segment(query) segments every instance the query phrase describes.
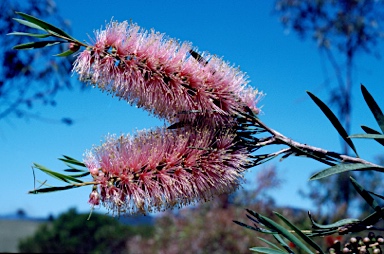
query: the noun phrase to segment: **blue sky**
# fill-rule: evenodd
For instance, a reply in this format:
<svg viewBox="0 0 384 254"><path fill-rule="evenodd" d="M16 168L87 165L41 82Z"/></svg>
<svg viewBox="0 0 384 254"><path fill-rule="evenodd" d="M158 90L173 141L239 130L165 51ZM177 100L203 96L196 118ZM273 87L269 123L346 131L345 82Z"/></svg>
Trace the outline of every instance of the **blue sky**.
<svg viewBox="0 0 384 254"><path fill-rule="evenodd" d="M201 51L207 51L222 57L247 73L252 85L267 94L261 102L263 109L261 119L271 127L297 141L332 150L341 151L337 134L320 111L304 92L308 89L321 98L326 99L328 94L320 87L324 79L321 58L314 42L310 40L301 41L294 33L287 33L278 21L278 17L271 15L274 1L124 1L118 0L112 1L102 0L82 1L68 0L58 2L59 13L71 22L73 36L81 40L89 40L88 35L93 38L93 31L103 26L112 19L120 21L131 20L144 28L166 33L169 37L189 41ZM127 133L164 124L161 120L150 117L148 113L129 105L95 89L85 91L76 90L59 93L57 100L58 104L55 108L37 107L40 114L45 117L58 118L69 116L75 120L75 125L71 126L48 124L44 122L9 119L0 123L0 166L2 174L0 188L1 214L11 213L22 207L30 216L46 216L50 214L56 215L73 206L84 212L89 211L88 196L91 190L87 187L57 193L38 195L27 195L27 191L33 189L32 163L36 162L53 169L60 169L64 167L57 159L63 154L81 159L84 151L91 148L93 144L98 145L107 133ZM380 104L384 107L380 100L384 79L383 62L369 56L359 56L356 62L354 80L352 133L361 133L358 125L363 124L377 128L360 94L359 84L364 83ZM298 158L286 160L280 163L276 160L280 176L286 180L281 188L272 192L278 204L300 207L310 210L310 202L301 198L296 191L306 188L308 177L315 171L325 167L321 164ZM366 140L358 140L356 144L361 156L370 159L372 155L380 152L379 147ZM251 179L262 167L250 169L246 179ZM38 174L37 178L53 184L57 182L42 174ZM76 74L72 80L76 85ZM380 45L381 53L384 45Z"/></svg>

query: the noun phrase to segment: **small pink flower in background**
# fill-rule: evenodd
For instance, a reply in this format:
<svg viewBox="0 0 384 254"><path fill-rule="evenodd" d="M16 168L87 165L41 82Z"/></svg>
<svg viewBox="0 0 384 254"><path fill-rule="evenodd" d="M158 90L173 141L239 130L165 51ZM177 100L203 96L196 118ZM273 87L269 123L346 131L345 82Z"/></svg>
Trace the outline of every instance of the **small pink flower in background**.
<svg viewBox="0 0 384 254"><path fill-rule="evenodd" d="M191 43L180 43L176 40L167 38L162 34L152 31L145 31L135 24L111 22L104 30L96 31L96 41L93 47L89 47L79 54L73 70L79 74L80 80L90 83L117 96L137 105L154 114L171 122L179 121L179 112L198 112L219 122L223 122L222 116L235 115L237 111L242 111L245 105L258 112L256 103L260 94L249 86L245 74L218 58L207 53L200 55L193 51ZM189 114L192 119L194 114Z"/></svg>
<svg viewBox="0 0 384 254"><path fill-rule="evenodd" d="M215 195L231 192L236 189L248 162L248 155L247 150L235 145L234 140L235 135L229 131L214 130L210 127L191 128L187 127L174 130L164 129L158 129L146 132L142 131L133 136L109 136L103 144L86 153L84 161L97 184L99 197L104 206L117 214L124 213L134 214L158 211L176 206L182 206L196 202L209 200ZM90 204L95 204L98 196L93 191L90 200Z"/></svg>

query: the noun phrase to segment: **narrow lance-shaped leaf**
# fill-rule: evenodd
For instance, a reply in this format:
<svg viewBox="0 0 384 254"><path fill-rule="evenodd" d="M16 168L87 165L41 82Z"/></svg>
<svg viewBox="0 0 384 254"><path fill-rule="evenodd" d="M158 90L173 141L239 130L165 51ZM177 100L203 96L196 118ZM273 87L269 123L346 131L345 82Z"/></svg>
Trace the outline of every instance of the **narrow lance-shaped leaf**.
<svg viewBox="0 0 384 254"><path fill-rule="evenodd" d="M295 226L283 216L280 214L276 212L273 212L288 226L302 239L313 248L319 252L320 253L324 253L320 247L311 239L308 236Z"/></svg>
<svg viewBox="0 0 384 254"><path fill-rule="evenodd" d="M12 19L18 22L23 25L33 28L38 29L43 31L47 31L46 30L39 26L33 23L26 20L14 18Z"/></svg>
<svg viewBox="0 0 384 254"><path fill-rule="evenodd" d="M259 154L261 155L256 155L251 159L253 159L249 166L250 168L255 166L260 165L266 162L275 158L279 154L270 155L272 154Z"/></svg>
<svg viewBox="0 0 384 254"><path fill-rule="evenodd" d="M285 250L285 251L276 245L269 241L263 238L261 238L259 237L257 238L266 243L272 247L274 248L262 247L253 247L249 249L252 251L253 251L261 253L268 253L272 254L277 253L275 254L290 253L294 253L288 245L281 237L279 234L275 234L273 235L276 240Z"/></svg>
<svg viewBox="0 0 384 254"><path fill-rule="evenodd" d="M75 40L75 39L62 30L44 21L30 15L21 12L17 12L15 13L21 16L26 20L40 27L45 30L54 34L55 35L59 35L70 39Z"/></svg>
<svg viewBox="0 0 384 254"><path fill-rule="evenodd" d="M246 217L252 221L257 224L260 224L260 222L254 217L247 214L246 213Z"/></svg>
<svg viewBox="0 0 384 254"><path fill-rule="evenodd" d="M62 57L66 57L71 55L75 53L75 51L70 50L66 50L68 51L65 51L61 53L55 55L53 56Z"/></svg>
<svg viewBox="0 0 384 254"><path fill-rule="evenodd" d="M34 163L34 167L55 178L65 182L70 183L70 181L80 183L82 183L82 181L70 176L58 173L59 172L55 172L41 165Z"/></svg>
<svg viewBox="0 0 384 254"><path fill-rule="evenodd" d="M31 49L42 48L48 46L52 46L63 42L59 41L39 41L37 42L33 42L21 44L19 44L13 47L13 49L19 50L22 49Z"/></svg>
<svg viewBox="0 0 384 254"><path fill-rule="evenodd" d="M367 225L368 226L376 224L378 221L382 219L382 215L384 212L384 207L379 210L381 211L376 211L368 216L362 220L361 224L365 226L365 229Z"/></svg>
<svg viewBox="0 0 384 254"><path fill-rule="evenodd" d="M82 169L76 168L79 166L77 165L76 165L65 162L66 166L67 166L71 169L64 169L64 171L69 172L88 172L88 170L86 169Z"/></svg>
<svg viewBox="0 0 384 254"><path fill-rule="evenodd" d="M259 237L258 238L258 239L264 242L270 246L276 249L283 251L283 250L278 247L278 246L271 242L263 238Z"/></svg>
<svg viewBox="0 0 384 254"><path fill-rule="evenodd" d="M369 127L363 125L363 126L360 127L367 133L370 134L381 134L381 133ZM384 146L384 140L379 139L375 139L375 141L376 141L382 145Z"/></svg>
<svg viewBox="0 0 384 254"><path fill-rule="evenodd" d="M70 168L68 169L64 169L65 172L74 172L78 173L79 172L84 172L84 170L82 170L74 168Z"/></svg>
<svg viewBox="0 0 384 254"><path fill-rule="evenodd" d="M353 177L350 177L350 179L353 185L356 190L364 199L376 212L381 213L381 208L379 204L376 201L369 193L369 192L364 189ZM384 217L384 214L382 214L382 217Z"/></svg>
<svg viewBox="0 0 384 254"><path fill-rule="evenodd" d="M70 160L71 161L80 162L80 161L69 156L65 155L63 155L64 159Z"/></svg>
<svg viewBox="0 0 384 254"><path fill-rule="evenodd" d="M237 221L232 221L235 223L239 225L248 229L254 230L255 231L260 232L260 229L256 227L251 226L241 222Z"/></svg>
<svg viewBox="0 0 384 254"><path fill-rule="evenodd" d="M338 132L339 134L345 141L355 153L358 157L357 151L351 139L348 138L348 134L335 115L324 102L323 102L317 97L308 91L307 92L308 94L311 98L318 106L330 121L335 128Z"/></svg>
<svg viewBox="0 0 384 254"><path fill-rule="evenodd" d="M274 249L266 247L254 247L250 248L250 250L255 252L269 254L286 254L287 252L277 249ZM293 253L292 251L291 253Z"/></svg>
<svg viewBox="0 0 384 254"><path fill-rule="evenodd" d="M361 90L364 98L367 104L376 120L379 126L383 133L384 133L384 116L380 108L372 96L368 91L364 85L361 85Z"/></svg>
<svg viewBox="0 0 384 254"><path fill-rule="evenodd" d="M280 245L289 253L294 253L289 246L279 234L274 234L273 236Z"/></svg>
<svg viewBox="0 0 384 254"><path fill-rule="evenodd" d="M317 223L314 221L310 212L308 212L308 215L310 219L312 224L312 228L317 229L333 229L341 227L349 224L356 223L360 222L360 220L352 218L344 219L343 219L331 224L324 225Z"/></svg>
<svg viewBox="0 0 384 254"><path fill-rule="evenodd" d="M80 174L68 175L68 176L76 178L80 178L90 175L90 172L85 172Z"/></svg>
<svg viewBox="0 0 384 254"><path fill-rule="evenodd" d="M45 38L51 36L50 34L36 34L32 33L16 32L12 32L7 34L8 35L25 36L27 36L39 38Z"/></svg>
<svg viewBox="0 0 384 254"><path fill-rule="evenodd" d="M77 165L82 167L86 167L86 165L80 161L77 160L69 156L63 155L64 158L59 158L59 160L60 160L67 163Z"/></svg>
<svg viewBox="0 0 384 254"><path fill-rule="evenodd" d="M384 135L382 134L354 134L349 137L351 138L358 138L373 139L384 139Z"/></svg>
<svg viewBox="0 0 384 254"><path fill-rule="evenodd" d="M67 186L57 187L50 187L38 189L32 190L27 193L30 194L34 194L47 193L52 192L65 190L70 189L77 188L81 186L68 185Z"/></svg>
<svg viewBox="0 0 384 254"><path fill-rule="evenodd" d="M256 226L254 227L241 222L237 221L234 220L233 222L239 225L248 229L249 229L259 232L269 234L274 234L277 232L270 231Z"/></svg>
<svg viewBox="0 0 384 254"><path fill-rule="evenodd" d="M368 191L369 193L384 200L384 196L382 195L380 195L371 191Z"/></svg>
<svg viewBox="0 0 384 254"><path fill-rule="evenodd" d="M384 172L384 167L383 167L376 165L375 166L361 163L354 163L344 164L342 163L329 168L328 168L317 173L310 177L310 180L318 180L322 178L327 177L332 175L350 171L361 170L373 170L381 172Z"/></svg>
<svg viewBox="0 0 384 254"><path fill-rule="evenodd" d="M266 217L259 214L258 213L256 218L260 220L261 223L270 228L277 231L277 232L281 234L294 244L296 245L296 247L301 249L307 253L308 253L312 254L313 252L301 241L295 236L286 229L277 223L270 219Z"/></svg>
<svg viewBox="0 0 384 254"><path fill-rule="evenodd" d="M62 177L62 174L52 171L45 167L36 163L34 163L34 167L53 177L54 178L58 179L59 180L63 181L67 183L71 183L64 177Z"/></svg>

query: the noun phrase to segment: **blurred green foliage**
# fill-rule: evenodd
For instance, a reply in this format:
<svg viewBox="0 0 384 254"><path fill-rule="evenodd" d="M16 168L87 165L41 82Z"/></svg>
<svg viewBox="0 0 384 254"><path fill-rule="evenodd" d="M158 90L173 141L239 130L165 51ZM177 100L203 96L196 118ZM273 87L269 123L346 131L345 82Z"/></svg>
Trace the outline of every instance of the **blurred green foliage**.
<svg viewBox="0 0 384 254"><path fill-rule="evenodd" d="M88 221L89 214L79 214L75 209L71 209L67 212L62 214L56 219L41 225L34 235L20 241L19 246L19 251L33 253L121 253L125 251L126 241L133 236L139 236L145 238L152 237L154 229L153 226L148 225L136 226L131 226L123 225L115 218L109 216L94 213Z"/></svg>

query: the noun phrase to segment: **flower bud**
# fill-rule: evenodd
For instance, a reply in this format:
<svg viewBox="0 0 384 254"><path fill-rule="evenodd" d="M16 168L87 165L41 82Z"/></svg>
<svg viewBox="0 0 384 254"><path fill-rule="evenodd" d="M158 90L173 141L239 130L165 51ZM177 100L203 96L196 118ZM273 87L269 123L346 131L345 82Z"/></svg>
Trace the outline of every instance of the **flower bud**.
<svg viewBox="0 0 384 254"><path fill-rule="evenodd" d="M79 45L75 43L71 42L68 47L69 47L69 50L73 51L71 52L76 52L80 49L80 45Z"/></svg>

